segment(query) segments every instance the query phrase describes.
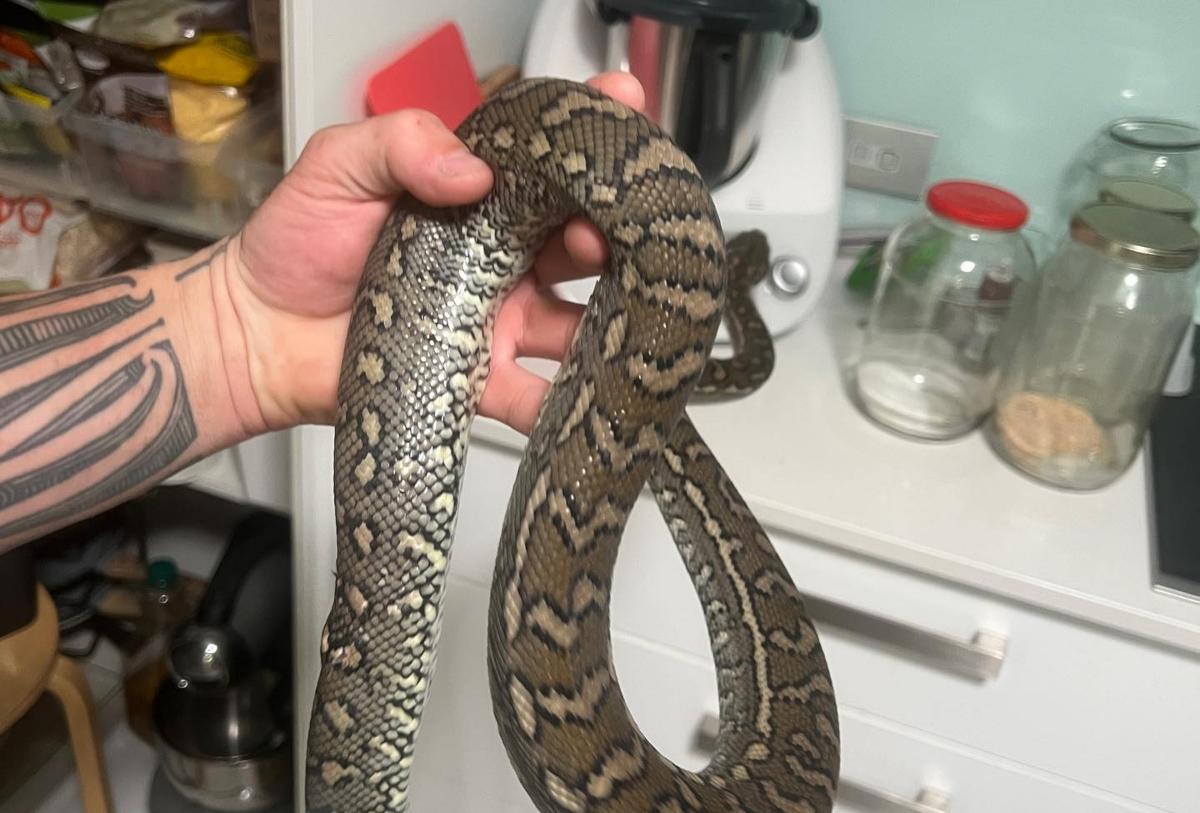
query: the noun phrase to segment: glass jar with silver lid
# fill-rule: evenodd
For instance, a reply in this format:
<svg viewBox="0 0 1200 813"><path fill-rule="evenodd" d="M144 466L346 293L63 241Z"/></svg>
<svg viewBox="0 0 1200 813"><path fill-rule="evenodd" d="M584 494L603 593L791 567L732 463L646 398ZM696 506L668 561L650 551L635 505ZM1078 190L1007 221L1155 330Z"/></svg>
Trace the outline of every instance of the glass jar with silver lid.
<svg viewBox="0 0 1200 813"><path fill-rule="evenodd" d="M1189 223L1193 221L1197 212L1197 204L1192 198L1180 190L1153 182L1135 178L1114 178L1106 182L1099 193L1098 202L1120 204L1155 211L1175 217Z"/></svg>
<svg viewBox="0 0 1200 813"><path fill-rule="evenodd" d="M996 408L986 424L986 433L997 454L1025 473L1056 486L1074 489L1096 489L1115 481L1135 460L1161 392L1168 369L1192 316L1200 236L1183 218L1122 204L1098 203L1081 208L1072 220L1070 235L1044 269L1038 287L1014 306L1012 342L997 391Z"/></svg>
<svg viewBox="0 0 1200 813"><path fill-rule="evenodd" d="M1177 189L1157 183L1135 178L1116 178L1107 182L1101 190L1099 200L1103 202L1120 203L1140 208L1153 210L1179 218L1189 223L1194 223L1197 212L1197 205L1191 197ZM1194 312L1193 320L1189 325L1170 368L1163 391L1164 395L1177 397L1190 394L1195 376L1195 361L1193 354L1195 323L1200 314Z"/></svg>

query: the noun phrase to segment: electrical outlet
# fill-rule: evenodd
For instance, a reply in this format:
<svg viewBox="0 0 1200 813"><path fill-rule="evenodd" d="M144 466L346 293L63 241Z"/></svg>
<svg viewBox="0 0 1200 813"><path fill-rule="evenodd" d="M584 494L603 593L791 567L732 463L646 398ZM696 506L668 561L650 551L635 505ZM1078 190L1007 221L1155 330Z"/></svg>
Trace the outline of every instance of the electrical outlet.
<svg viewBox="0 0 1200 813"><path fill-rule="evenodd" d="M846 117L845 125L846 184L851 187L911 199L919 199L924 191L938 135L933 132L893 123L878 122Z"/></svg>

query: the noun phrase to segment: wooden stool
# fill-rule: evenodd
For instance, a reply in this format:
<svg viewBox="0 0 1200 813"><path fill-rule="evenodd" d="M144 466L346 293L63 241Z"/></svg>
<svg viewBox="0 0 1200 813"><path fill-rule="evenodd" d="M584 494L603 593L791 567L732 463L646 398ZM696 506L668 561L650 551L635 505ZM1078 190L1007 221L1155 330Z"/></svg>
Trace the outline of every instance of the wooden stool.
<svg viewBox="0 0 1200 813"><path fill-rule="evenodd" d="M85 813L112 813L111 798L102 756L96 734L92 697L82 670L72 660L58 654L58 619L56 609L48 593L39 584L36 616L30 624L0 639L0 732L5 731L19 719L45 691L53 695L62 707L70 737Z"/></svg>

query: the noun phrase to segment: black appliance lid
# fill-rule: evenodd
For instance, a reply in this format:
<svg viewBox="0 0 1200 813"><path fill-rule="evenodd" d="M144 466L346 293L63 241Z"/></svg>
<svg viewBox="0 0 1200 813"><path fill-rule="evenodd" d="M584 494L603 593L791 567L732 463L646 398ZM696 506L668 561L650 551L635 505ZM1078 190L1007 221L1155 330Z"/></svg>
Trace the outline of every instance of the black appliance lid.
<svg viewBox="0 0 1200 813"><path fill-rule="evenodd" d="M806 0L598 0L597 7L603 19L609 22L634 16L646 17L666 23L728 32L763 31L776 31L800 38L811 36L819 28L819 13L817 7Z"/></svg>

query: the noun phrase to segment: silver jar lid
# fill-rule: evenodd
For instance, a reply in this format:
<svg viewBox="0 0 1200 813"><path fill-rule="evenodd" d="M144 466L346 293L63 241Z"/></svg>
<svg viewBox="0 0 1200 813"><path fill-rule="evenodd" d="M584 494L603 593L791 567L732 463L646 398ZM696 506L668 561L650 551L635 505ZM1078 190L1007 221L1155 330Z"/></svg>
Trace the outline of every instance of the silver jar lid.
<svg viewBox="0 0 1200 813"><path fill-rule="evenodd" d="M1190 222L1197 213L1197 203L1182 190L1137 178L1117 178L1106 183L1099 196L1100 202L1125 204L1174 216Z"/></svg>
<svg viewBox="0 0 1200 813"><path fill-rule="evenodd" d="M1195 264L1200 254L1200 235L1190 225L1179 218L1153 211L1120 204L1099 203L1087 206L1078 211L1071 222L1071 236L1075 241L1087 245L1105 255L1122 262L1157 270L1186 270Z"/></svg>

